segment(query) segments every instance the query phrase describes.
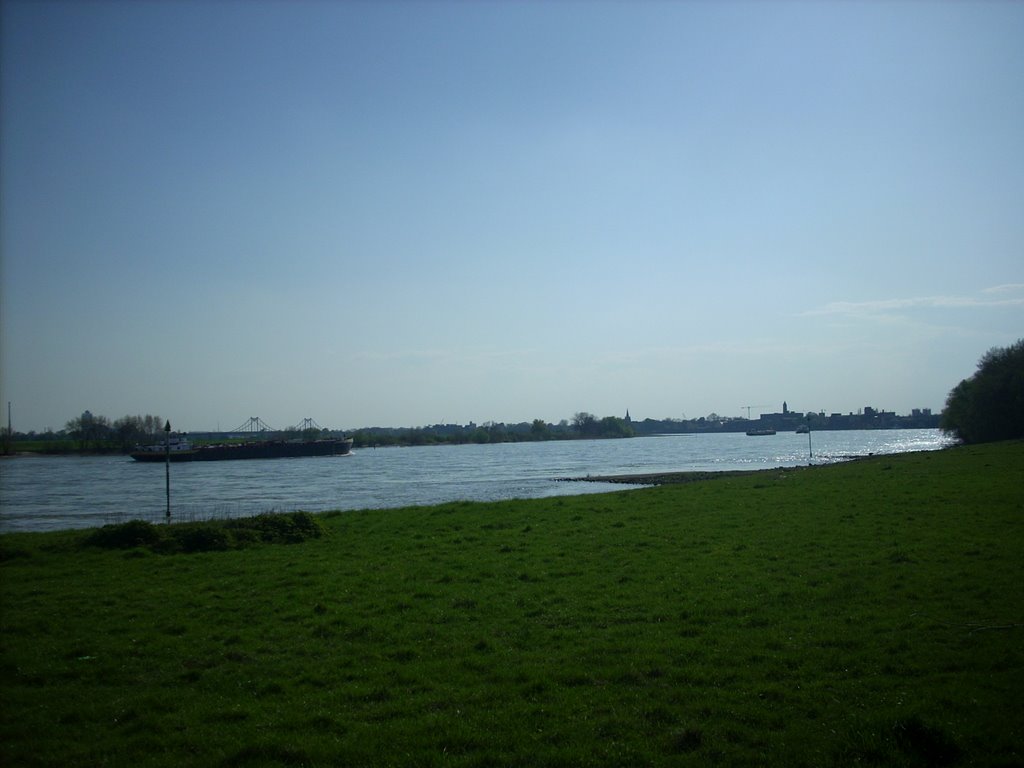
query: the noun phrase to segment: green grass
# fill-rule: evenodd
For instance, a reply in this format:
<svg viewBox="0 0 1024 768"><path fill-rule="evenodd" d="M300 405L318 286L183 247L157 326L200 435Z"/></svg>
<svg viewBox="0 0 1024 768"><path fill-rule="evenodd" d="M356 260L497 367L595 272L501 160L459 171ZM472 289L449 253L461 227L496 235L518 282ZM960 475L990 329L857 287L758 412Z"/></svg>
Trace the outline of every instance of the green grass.
<svg viewBox="0 0 1024 768"><path fill-rule="evenodd" d="M1022 765L1024 743L1024 442L871 459L811 470L785 470L601 495L330 514L319 517L327 535L302 541L192 554L88 546L89 531L0 536L2 718L0 760L3 765L425 766L848 765Z"/></svg>

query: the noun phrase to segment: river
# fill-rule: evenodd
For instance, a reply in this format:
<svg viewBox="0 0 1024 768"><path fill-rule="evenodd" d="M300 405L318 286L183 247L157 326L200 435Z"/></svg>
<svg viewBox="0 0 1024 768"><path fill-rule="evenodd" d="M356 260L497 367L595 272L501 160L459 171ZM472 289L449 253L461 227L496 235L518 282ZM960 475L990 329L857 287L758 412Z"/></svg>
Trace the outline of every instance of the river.
<svg viewBox="0 0 1024 768"><path fill-rule="evenodd" d="M742 434L667 435L627 439L368 449L355 450L348 456L266 460L185 463L171 464L171 519L188 520L296 510L316 511L390 508L462 500L493 500L621 491L629 487L597 482L558 482L566 478L679 471L755 469L835 462L858 456L941 449L951 442L939 430L821 431L806 435L783 433L752 438ZM0 460L0 532L33 531L91 527L135 518L162 522L166 512L165 471L163 464L140 464L125 456L21 456Z"/></svg>

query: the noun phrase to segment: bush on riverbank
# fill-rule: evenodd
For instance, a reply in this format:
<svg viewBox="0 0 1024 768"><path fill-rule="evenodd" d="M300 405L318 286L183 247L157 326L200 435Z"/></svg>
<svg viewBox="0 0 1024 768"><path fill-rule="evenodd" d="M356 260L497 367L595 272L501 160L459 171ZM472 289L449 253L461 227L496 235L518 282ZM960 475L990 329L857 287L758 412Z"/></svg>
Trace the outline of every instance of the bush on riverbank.
<svg viewBox="0 0 1024 768"><path fill-rule="evenodd" d="M1009 347L991 349L980 359L976 372L970 377L961 381L949 394L941 423L942 429L967 444L972 444L1024 438L1024 338Z"/></svg>
<svg viewBox="0 0 1024 768"><path fill-rule="evenodd" d="M353 765L482 766L735 765L788 766L1020 764L1024 747L1018 696L1024 687L1022 516L1024 443L1016 442L868 459L799 471L781 470L601 495L341 513L314 518L331 534L301 543L160 558L143 548L107 549L80 546L95 531L0 535L0 636L2 643L0 765Z"/></svg>
<svg viewBox="0 0 1024 768"><path fill-rule="evenodd" d="M324 535L324 529L318 519L306 512L278 513L249 517L159 526L140 520L133 520L120 524L106 525L87 534L83 540L84 545L112 549L126 549L142 547L161 553L183 552L188 553L217 551L240 548L257 543L297 543Z"/></svg>

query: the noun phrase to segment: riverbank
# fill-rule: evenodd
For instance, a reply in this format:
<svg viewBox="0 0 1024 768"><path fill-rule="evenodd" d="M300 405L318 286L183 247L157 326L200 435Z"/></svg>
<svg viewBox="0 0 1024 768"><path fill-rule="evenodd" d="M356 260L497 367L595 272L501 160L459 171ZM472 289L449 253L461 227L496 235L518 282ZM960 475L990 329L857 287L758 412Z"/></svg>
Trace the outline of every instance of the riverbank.
<svg viewBox="0 0 1024 768"><path fill-rule="evenodd" d="M593 482L556 482L556 478L686 471L722 471L807 465L807 436L793 435L754 439L739 435L670 436L623 440L558 441L352 451L352 455L338 459L298 459L279 462L185 462L171 467L172 516L176 519L199 519L280 511L383 508L434 504L460 500L486 501L620 491L628 486ZM86 528L137 516L155 523L164 518L166 504L163 466L141 465L126 457L73 457L27 457L4 463L0 475L0 532ZM878 431L822 433L814 437L815 462L828 463L847 456L941 449L947 442L936 430Z"/></svg>
<svg viewBox="0 0 1024 768"><path fill-rule="evenodd" d="M90 530L0 535L0 634L2 645L0 760L9 765L595 765L709 764L783 766L1017 764L1024 755L1018 700L1024 681L1021 490L1024 484L1024 442L870 458L806 471L778 470L606 494L320 514L325 535L295 544L265 544L197 554L162 554L146 547L108 549L86 545Z"/></svg>

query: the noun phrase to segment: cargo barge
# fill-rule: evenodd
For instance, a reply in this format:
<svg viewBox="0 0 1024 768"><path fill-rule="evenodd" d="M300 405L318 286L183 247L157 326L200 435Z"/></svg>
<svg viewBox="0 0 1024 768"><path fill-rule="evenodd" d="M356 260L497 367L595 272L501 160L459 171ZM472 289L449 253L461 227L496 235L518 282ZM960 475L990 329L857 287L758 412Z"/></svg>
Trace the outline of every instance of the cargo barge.
<svg viewBox="0 0 1024 768"><path fill-rule="evenodd" d="M313 440L289 440L281 439L194 446L185 438L177 437L170 439L168 443L139 446L130 456L138 462L177 462L287 458L346 455L351 452L353 438L329 438Z"/></svg>

